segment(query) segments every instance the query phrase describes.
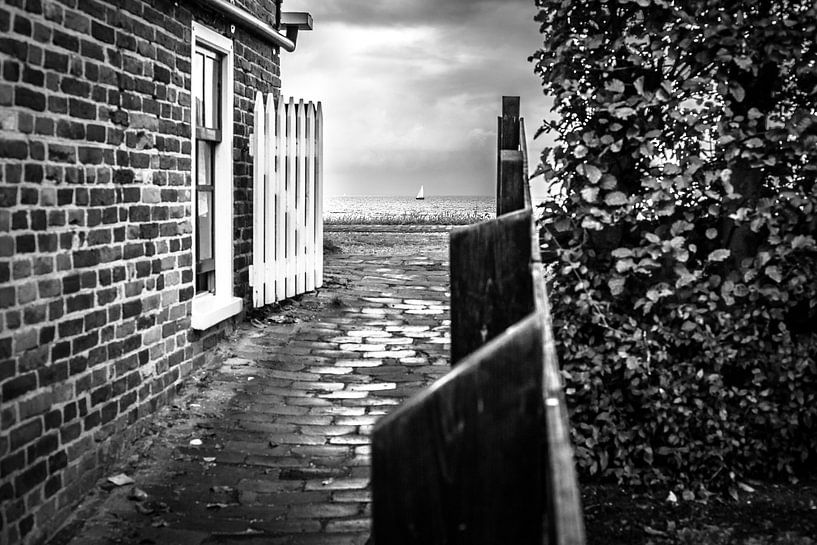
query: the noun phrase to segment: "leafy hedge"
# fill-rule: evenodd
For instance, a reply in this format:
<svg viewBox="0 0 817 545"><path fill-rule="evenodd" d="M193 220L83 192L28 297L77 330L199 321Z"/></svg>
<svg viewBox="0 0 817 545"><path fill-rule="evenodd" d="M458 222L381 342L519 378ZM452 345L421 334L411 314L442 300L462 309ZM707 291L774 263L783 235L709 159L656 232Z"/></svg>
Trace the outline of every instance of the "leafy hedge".
<svg viewBox="0 0 817 545"><path fill-rule="evenodd" d="M533 58L559 120L541 128L554 134L557 144L545 150L539 171L560 195L544 208L543 234L554 263L551 297L579 465L584 472L634 483L681 483L689 489L728 486L747 476L796 476L817 469L817 193L817 5L813 1L687 0L537 0L544 44Z"/></svg>

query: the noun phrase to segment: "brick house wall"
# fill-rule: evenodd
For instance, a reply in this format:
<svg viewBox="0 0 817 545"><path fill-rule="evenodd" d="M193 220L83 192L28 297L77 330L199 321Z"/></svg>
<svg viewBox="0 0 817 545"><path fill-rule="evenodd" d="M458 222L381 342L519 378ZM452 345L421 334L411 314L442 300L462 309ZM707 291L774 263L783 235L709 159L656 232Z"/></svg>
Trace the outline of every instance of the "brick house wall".
<svg viewBox="0 0 817 545"><path fill-rule="evenodd" d="M248 147L255 93L279 90L279 49L246 29L195 1L133 0L5 0L0 6L0 397L0 543L43 543L101 475L144 418L169 401L185 376L205 362L207 352L241 315L199 332L190 328L194 289L191 153L191 31L194 20L232 40L234 49L233 220L233 294L249 303L248 269L252 250L252 165ZM276 1L243 0L236 3L274 27Z"/></svg>

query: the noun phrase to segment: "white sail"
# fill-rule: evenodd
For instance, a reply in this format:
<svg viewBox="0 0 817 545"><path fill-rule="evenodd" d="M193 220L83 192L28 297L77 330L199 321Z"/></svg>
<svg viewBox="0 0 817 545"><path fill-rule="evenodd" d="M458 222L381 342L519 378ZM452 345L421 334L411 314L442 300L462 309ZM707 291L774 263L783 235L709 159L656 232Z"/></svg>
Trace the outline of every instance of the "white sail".
<svg viewBox="0 0 817 545"><path fill-rule="evenodd" d="M421 200L424 199L424 189L422 185L421 186L418 193L416 197L417 200Z"/></svg>

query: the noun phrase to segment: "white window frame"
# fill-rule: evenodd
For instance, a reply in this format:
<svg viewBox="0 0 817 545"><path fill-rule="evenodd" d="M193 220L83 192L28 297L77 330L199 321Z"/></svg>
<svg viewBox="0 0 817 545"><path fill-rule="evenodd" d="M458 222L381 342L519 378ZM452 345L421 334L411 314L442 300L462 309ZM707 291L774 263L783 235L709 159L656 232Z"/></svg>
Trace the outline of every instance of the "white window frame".
<svg viewBox="0 0 817 545"><path fill-rule="evenodd" d="M215 146L214 169L213 220L216 225L213 244L215 267L215 293L201 293L193 297L191 323L193 329L204 330L241 312L243 305L243 299L233 296L233 149L234 61L232 40L197 22L193 22L191 46L191 140L192 204L197 203L196 140L196 104L192 86L198 74L193 61L198 44L224 55L221 65L221 126L222 136L221 143ZM194 243L192 244L194 273L193 278L195 283L197 220L192 218Z"/></svg>

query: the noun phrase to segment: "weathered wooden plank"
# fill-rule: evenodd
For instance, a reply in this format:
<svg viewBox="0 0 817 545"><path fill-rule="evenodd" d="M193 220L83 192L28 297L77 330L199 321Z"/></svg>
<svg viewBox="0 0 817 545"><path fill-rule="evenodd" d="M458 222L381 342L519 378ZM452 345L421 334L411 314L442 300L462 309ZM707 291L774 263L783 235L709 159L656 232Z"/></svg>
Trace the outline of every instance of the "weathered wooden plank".
<svg viewBox="0 0 817 545"><path fill-rule="evenodd" d="M473 225L453 229L450 235L451 325L451 362L455 364L478 347L533 311L533 305L530 269L531 257L530 229L531 211L527 209Z"/></svg>
<svg viewBox="0 0 817 545"><path fill-rule="evenodd" d="M315 287L320 288L323 284L324 259L323 248L324 229L323 224L323 119L322 102L317 102L316 117L316 163L315 167L316 171L316 223L317 235L316 233L317 247L316 262L315 266L316 272Z"/></svg>
<svg viewBox="0 0 817 545"><path fill-rule="evenodd" d="M315 117L314 104L310 102L306 105L305 140L306 144L304 164L305 168L305 247L306 258L305 271L305 291L311 291L315 289L315 253L316 249L315 236L316 232L315 227Z"/></svg>
<svg viewBox="0 0 817 545"><path fill-rule="evenodd" d="M296 295L296 258L296 225L297 221L296 212L297 154L296 123L296 105L294 98L290 97L287 106L287 157L286 166L287 180L286 193L287 201L286 224L286 297L292 297Z"/></svg>
<svg viewBox="0 0 817 545"><path fill-rule="evenodd" d="M497 216L519 210L525 208L525 189L523 171L523 156L521 151L502 150L500 153L500 174L498 182L499 187L497 205Z"/></svg>
<svg viewBox="0 0 817 545"><path fill-rule="evenodd" d="M275 103L276 109L276 126L275 185L275 254L276 268L275 295L276 301L282 301L286 296L286 254L285 250L286 242L286 169L287 153L286 130L287 124L286 109L283 97L279 96Z"/></svg>
<svg viewBox="0 0 817 545"><path fill-rule="evenodd" d="M305 293L305 267L306 263L305 248L305 149L305 107L303 99L300 99L297 105L296 114L296 132L297 148L296 171L296 208L295 231L296 274L295 285L297 294Z"/></svg>
<svg viewBox="0 0 817 545"><path fill-rule="evenodd" d="M498 544L541 545L543 507L542 467L541 332L538 316L531 315L465 359L454 370L378 423L372 437L373 536L377 544L402 545L494 545Z"/></svg>
<svg viewBox="0 0 817 545"><path fill-rule="evenodd" d="M571 440L567 406L565 400L553 329L549 298L547 292L544 267L541 261L538 226L531 216L530 235L532 254L531 274L535 312L540 318L540 327L542 332L543 400L545 415L546 454L543 472L546 477L544 481L546 498L548 543L552 545L585 545L585 532L580 492ZM524 120L520 120L520 136L523 161L523 189L527 206L531 207L530 184L527 174L527 151Z"/></svg>
<svg viewBox="0 0 817 545"><path fill-rule="evenodd" d="M555 346L549 302L546 291L543 267L541 263L535 263L532 269L536 309L536 313L540 318L542 337L543 388L542 392L545 409L546 451L544 474L548 476L545 480L547 504L547 512L549 543L555 545L583 545L585 541L585 532L580 492L575 466L573 449L570 439L568 412L563 392L563 388Z"/></svg>
<svg viewBox="0 0 817 545"><path fill-rule="evenodd" d="M500 136L499 149L504 150L518 150L520 143L519 125L520 111L520 97L516 96L503 96L502 101L502 116Z"/></svg>
<svg viewBox="0 0 817 545"><path fill-rule="evenodd" d="M253 306L257 308L264 305L264 273L265 269L264 248L265 214L265 187L264 178L266 170L265 137L266 133L263 96L260 91L256 93L253 115L254 120L253 167L253 259L252 290Z"/></svg>
<svg viewBox="0 0 817 545"><path fill-rule="evenodd" d="M531 197L529 173L529 161L526 137L525 121L520 116L519 123L519 135L522 164L522 172L521 177L523 181L523 190L522 190L525 207L532 208L534 204ZM536 238L538 241L538 233ZM533 224L535 228L535 222Z"/></svg>
<svg viewBox="0 0 817 545"><path fill-rule="evenodd" d="M274 96L270 92L266 98L265 111L265 141L262 149L265 157L264 172L264 251L265 260L264 279L264 305L275 302L276 261L275 256L276 195L275 188L276 183L275 162L276 138L276 116Z"/></svg>

